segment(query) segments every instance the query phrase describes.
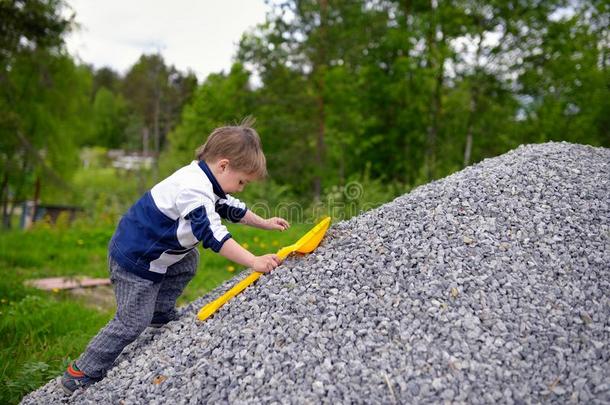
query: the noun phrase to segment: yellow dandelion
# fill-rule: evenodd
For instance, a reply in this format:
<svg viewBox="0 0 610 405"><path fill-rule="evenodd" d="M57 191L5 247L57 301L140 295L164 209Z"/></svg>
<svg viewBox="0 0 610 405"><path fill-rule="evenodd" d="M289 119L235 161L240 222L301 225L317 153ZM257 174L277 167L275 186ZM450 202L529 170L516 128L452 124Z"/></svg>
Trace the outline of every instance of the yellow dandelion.
<svg viewBox="0 0 610 405"><path fill-rule="evenodd" d="M272 243L273 246L279 246L279 242L277 240L273 240Z"/></svg>
<svg viewBox="0 0 610 405"><path fill-rule="evenodd" d="M242 246L243 248L248 249L249 247L248 243L243 243Z"/></svg>
<svg viewBox="0 0 610 405"><path fill-rule="evenodd" d="M227 269L227 271L232 272L236 271L235 270L235 267L233 266L228 266Z"/></svg>
<svg viewBox="0 0 610 405"><path fill-rule="evenodd" d="M263 242L261 242L260 245L261 248L266 248L267 244Z"/></svg>
<svg viewBox="0 0 610 405"><path fill-rule="evenodd" d="M54 293L58 293L60 290L57 288L53 288L52 291Z"/></svg>
<svg viewBox="0 0 610 405"><path fill-rule="evenodd" d="M255 243L258 243L260 240L258 236L255 236L253 239Z"/></svg>

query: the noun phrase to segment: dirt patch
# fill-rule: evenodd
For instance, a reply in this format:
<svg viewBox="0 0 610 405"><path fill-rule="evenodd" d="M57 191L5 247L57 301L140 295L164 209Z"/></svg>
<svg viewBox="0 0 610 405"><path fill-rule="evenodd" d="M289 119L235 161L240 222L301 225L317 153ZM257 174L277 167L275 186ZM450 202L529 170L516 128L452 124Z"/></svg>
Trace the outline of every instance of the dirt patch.
<svg viewBox="0 0 610 405"><path fill-rule="evenodd" d="M100 286L92 288L83 288L81 287L68 290L70 294L78 298L81 298L84 304L89 307L103 312L116 310L116 301L112 286Z"/></svg>

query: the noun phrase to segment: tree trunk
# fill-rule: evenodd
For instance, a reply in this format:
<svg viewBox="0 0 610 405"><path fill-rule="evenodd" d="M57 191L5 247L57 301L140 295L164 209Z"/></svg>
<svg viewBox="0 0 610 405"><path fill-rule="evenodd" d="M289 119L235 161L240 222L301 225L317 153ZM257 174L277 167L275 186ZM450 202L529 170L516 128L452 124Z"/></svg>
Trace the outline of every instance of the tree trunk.
<svg viewBox="0 0 610 405"><path fill-rule="evenodd" d="M34 198L33 203L34 201L34 206L32 216L32 224L35 222L39 204L40 197L41 185L40 177L38 176L37 176L35 184Z"/></svg>
<svg viewBox="0 0 610 405"><path fill-rule="evenodd" d="M430 182L434 177L436 162L436 145L438 136L439 128L441 105L441 91L443 84L443 79L442 68L439 67L439 72L436 76L434 94L431 103L431 122L428 128L428 132L426 154L426 162L427 178ZM442 60L441 66L445 63Z"/></svg>
<svg viewBox="0 0 610 405"><path fill-rule="evenodd" d="M158 158L160 154L160 142L161 144L160 135L160 127L159 123L160 119L160 92L157 86L155 98L154 119L154 147L155 147L152 167L153 169L153 177L156 181L158 178Z"/></svg>
<svg viewBox="0 0 610 405"><path fill-rule="evenodd" d="M321 176L324 166L324 151L325 147L324 142L325 133L324 112L324 99L322 95L318 95L317 99L318 109L318 120L319 122L316 140L316 160L317 172L314 181L314 198L317 202L320 200L322 191ZM318 91L323 91L323 84L319 83ZM322 82L323 78L319 81Z"/></svg>
<svg viewBox="0 0 610 405"><path fill-rule="evenodd" d="M154 145L154 149L155 155L159 155L160 145L160 132L159 123L160 103L159 96L157 93L155 97L154 116L153 129Z"/></svg>
<svg viewBox="0 0 610 405"><path fill-rule="evenodd" d="M0 191L0 195L2 199L2 228L6 229L10 229L10 218L8 215L8 200L9 196L8 189L8 173L4 173L2 184Z"/></svg>
<svg viewBox="0 0 610 405"><path fill-rule="evenodd" d="M326 17L328 4L326 0L320 0L320 40L317 51L317 60L315 64L314 71L316 75L317 98L318 128L316 139L316 152L315 156L316 168L316 174L314 178L314 199L320 202L322 191L322 181L321 177L324 169L325 157L325 111L324 88L324 78L326 59L326 25L327 19Z"/></svg>
<svg viewBox="0 0 610 405"><path fill-rule="evenodd" d="M144 156L148 156L149 140L149 133L148 126L147 128L146 126L142 128L142 148L143 154Z"/></svg>
<svg viewBox="0 0 610 405"><path fill-rule="evenodd" d="M475 71L473 84L471 87L470 96L469 111L466 134L466 143L464 151L464 161L463 166L466 167L470 164L472 154L473 138L473 129L478 108L477 106L478 102L478 91L477 78L479 70L479 63L481 52L482 35L479 35L478 39L475 63Z"/></svg>
<svg viewBox="0 0 610 405"><path fill-rule="evenodd" d="M472 135L472 128L469 124L467 131L466 142L466 144L464 152L464 162L463 166L466 167L468 166L470 161L471 155L473 138Z"/></svg>
<svg viewBox="0 0 610 405"><path fill-rule="evenodd" d="M340 141L340 151L339 172L339 187L342 189L345 183L345 151L347 150L347 146L343 144L344 143Z"/></svg>
<svg viewBox="0 0 610 405"><path fill-rule="evenodd" d="M434 177L436 162L436 146L439 130L441 109L442 107L441 94L444 83L444 52L442 48L445 40L444 35L442 35L442 25L437 22L437 10L438 6L436 0L431 0L431 7L432 19L428 33L427 39L428 45L429 65L432 71L435 75L435 84L433 94L430 103L430 124L427 131L426 150L426 173L428 181L431 181ZM437 33L441 34L440 42L437 39Z"/></svg>
<svg viewBox="0 0 610 405"><path fill-rule="evenodd" d="M21 163L20 172L15 178L13 200L10 206L8 214L9 220L10 221L18 204L26 200L24 195L25 185L26 173L28 173L28 167L29 163L27 157L30 155L24 154L24 157Z"/></svg>
<svg viewBox="0 0 610 405"><path fill-rule="evenodd" d="M471 94L469 106L469 112L467 124L466 135L466 143L464 151L464 160L463 167L467 167L470 163L471 159L473 142L473 131L474 123L476 119L477 109L477 95L478 91L476 83L471 90Z"/></svg>
<svg viewBox="0 0 610 405"><path fill-rule="evenodd" d="M412 27L412 20L411 16L412 12L412 0L406 0L403 2L404 24L405 29L409 34L410 38L413 32ZM404 158L404 162L410 162L413 160L410 148L411 144L410 143L411 139L405 134L402 141L402 149ZM402 101L407 105L409 104L409 92L414 89L413 76L411 69L409 71L405 80L408 84L404 93ZM409 173L413 172L407 163L405 163L402 179L405 183L410 184L416 177ZM409 41L405 41L405 44L403 45L404 55L409 55L411 48Z"/></svg>

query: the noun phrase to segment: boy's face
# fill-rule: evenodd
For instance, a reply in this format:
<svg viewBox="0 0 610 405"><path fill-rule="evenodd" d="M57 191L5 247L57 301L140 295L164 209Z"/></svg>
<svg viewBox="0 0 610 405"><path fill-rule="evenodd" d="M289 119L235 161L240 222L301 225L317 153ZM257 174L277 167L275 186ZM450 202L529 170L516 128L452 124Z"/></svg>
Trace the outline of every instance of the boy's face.
<svg viewBox="0 0 610 405"><path fill-rule="evenodd" d="M252 174L248 174L241 171L232 169L227 159L221 159L213 164L209 165L224 192L229 194L241 192L249 182L256 180L255 176Z"/></svg>

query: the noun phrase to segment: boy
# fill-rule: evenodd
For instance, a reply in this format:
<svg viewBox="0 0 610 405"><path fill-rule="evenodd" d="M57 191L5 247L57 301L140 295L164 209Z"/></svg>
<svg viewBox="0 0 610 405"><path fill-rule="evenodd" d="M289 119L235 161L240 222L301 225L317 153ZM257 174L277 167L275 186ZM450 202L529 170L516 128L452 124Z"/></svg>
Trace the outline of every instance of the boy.
<svg viewBox="0 0 610 405"><path fill-rule="evenodd" d="M252 120L246 119L241 125L216 128L197 152L197 160L177 171L156 185L136 202L122 218L109 244L109 269L117 303L117 311L113 319L94 337L78 360L70 364L61 379L61 387L68 394L101 380L125 346L134 341L147 326L159 327L177 318L175 307L176 300L196 273L199 260L198 243L239 264L247 266L258 272L269 272L280 264L280 258L274 254L255 256L234 241L225 226L221 225L221 218L263 229L284 231L290 224L282 218L263 219L246 208L245 204L228 194L242 191L249 182L266 177L266 162L259 136L251 126Z"/></svg>

